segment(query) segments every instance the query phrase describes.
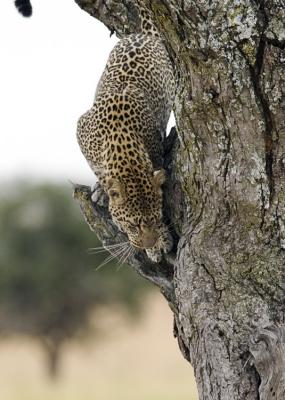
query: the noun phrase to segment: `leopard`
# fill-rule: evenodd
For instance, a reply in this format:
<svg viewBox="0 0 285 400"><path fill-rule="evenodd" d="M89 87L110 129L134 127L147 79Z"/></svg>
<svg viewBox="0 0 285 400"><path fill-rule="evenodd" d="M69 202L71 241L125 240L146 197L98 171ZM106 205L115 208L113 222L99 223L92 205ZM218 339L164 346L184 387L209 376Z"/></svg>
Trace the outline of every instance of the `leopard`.
<svg viewBox="0 0 285 400"><path fill-rule="evenodd" d="M130 244L134 247L145 251L152 262L160 262L164 253L169 253L173 246L173 239L163 217L163 185L167 176L163 167L163 143L170 114L173 108L176 89L176 81L175 74L169 54L160 35L149 17L149 13L143 12L141 25L143 29L138 33L130 34L120 39L111 52L97 87L93 106L79 118L77 126L77 139L82 152L109 199L109 211L115 225L127 235Z"/></svg>

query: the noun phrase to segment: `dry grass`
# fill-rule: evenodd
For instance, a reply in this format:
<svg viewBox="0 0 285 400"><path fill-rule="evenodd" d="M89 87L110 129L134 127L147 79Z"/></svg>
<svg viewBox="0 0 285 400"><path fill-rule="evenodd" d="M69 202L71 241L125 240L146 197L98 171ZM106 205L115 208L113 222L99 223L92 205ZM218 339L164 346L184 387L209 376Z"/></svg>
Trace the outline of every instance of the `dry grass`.
<svg viewBox="0 0 285 400"><path fill-rule="evenodd" d="M198 399L192 370L180 353L176 342L172 335L172 318L165 302L157 294L149 299L146 306L146 317L138 324L114 324L114 317L104 318L104 324L109 326L113 332L106 338L100 338L100 342L90 341L80 345L74 343L66 346L62 363L60 376L56 382L51 382L46 375L43 360L43 354L34 342L17 339L0 342L0 399L7 400L151 400L194 400Z"/></svg>

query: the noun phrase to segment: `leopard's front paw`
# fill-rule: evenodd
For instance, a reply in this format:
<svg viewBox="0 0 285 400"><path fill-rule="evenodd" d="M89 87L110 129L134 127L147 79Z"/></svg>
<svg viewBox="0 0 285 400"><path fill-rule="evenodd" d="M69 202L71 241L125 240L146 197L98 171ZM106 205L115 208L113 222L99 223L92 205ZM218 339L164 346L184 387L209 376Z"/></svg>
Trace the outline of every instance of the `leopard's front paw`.
<svg viewBox="0 0 285 400"><path fill-rule="evenodd" d="M151 260L152 261L156 263L160 262L162 259L162 255L161 250L153 248L146 250L147 255Z"/></svg>
<svg viewBox="0 0 285 400"><path fill-rule="evenodd" d="M173 241L172 235L168 232L167 231L167 236L163 244L163 249L165 253L168 253L172 250L174 242Z"/></svg>
<svg viewBox="0 0 285 400"><path fill-rule="evenodd" d="M93 203L100 205L104 205L106 202L106 194L101 185L97 182L95 184L91 186L91 199Z"/></svg>

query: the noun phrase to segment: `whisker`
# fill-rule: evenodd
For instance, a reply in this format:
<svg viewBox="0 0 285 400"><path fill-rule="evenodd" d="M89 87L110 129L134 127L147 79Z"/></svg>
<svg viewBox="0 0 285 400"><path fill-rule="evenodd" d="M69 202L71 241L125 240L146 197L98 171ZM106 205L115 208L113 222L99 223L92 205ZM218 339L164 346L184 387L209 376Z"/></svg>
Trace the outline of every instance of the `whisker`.
<svg viewBox="0 0 285 400"><path fill-rule="evenodd" d="M127 241L123 242L122 242L114 244L107 245L95 247L94 248L90 248L91 250L96 249L94 250L101 249L105 249L106 247L110 248L119 246L123 244L127 244L129 242Z"/></svg>
<svg viewBox="0 0 285 400"><path fill-rule="evenodd" d="M133 256L135 252L133 248L131 246L129 253L128 252L127 258L125 262L129 262L127 261Z"/></svg>
<svg viewBox="0 0 285 400"><path fill-rule="evenodd" d="M120 261L119 267L123 265L128 260L130 256L134 251L134 250L130 244L127 250L124 254Z"/></svg>
<svg viewBox="0 0 285 400"><path fill-rule="evenodd" d="M114 247L122 244L128 243L128 241L124 241L126 242L121 242L108 245L106 243L104 246L94 247L97 248L102 248L106 246L110 247Z"/></svg>
<svg viewBox="0 0 285 400"><path fill-rule="evenodd" d="M109 251L113 256L117 257L121 255L126 249L126 245L125 247L112 250L113 251Z"/></svg>
<svg viewBox="0 0 285 400"><path fill-rule="evenodd" d="M121 264L123 265L126 261L127 257L128 259L128 255L130 252L130 248L126 249L126 250L123 256L120 261Z"/></svg>
<svg viewBox="0 0 285 400"><path fill-rule="evenodd" d="M125 248L125 246L121 246L123 247L114 248L110 249L108 248L100 250L89 252L89 254L98 254L106 252L112 252L122 248Z"/></svg>
<svg viewBox="0 0 285 400"><path fill-rule="evenodd" d="M120 256L121 257L118 257L119 264L122 264L122 261L129 249L129 247L127 247L122 253Z"/></svg>
<svg viewBox="0 0 285 400"><path fill-rule="evenodd" d="M111 245L102 246L98 247L90 248L89 247L88 252L91 254L103 252L107 250L110 250L126 246L128 243L128 241L124 242L122 242L117 244Z"/></svg>
<svg viewBox="0 0 285 400"><path fill-rule="evenodd" d="M128 250L128 248L127 248L117 257L118 259L117 265L118 263L117 271L118 269L118 268L121 264L123 258Z"/></svg>
<svg viewBox="0 0 285 400"><path fill-rule="evenodd" d="M111 254L106 258L104 260L99 266L94 269L97 271L107 264L111 262L111 261L119 256L123 250L122 250L117 254Z"/></svg>
<svg viewBox="0 0 285 400"><path fill-rule="evenodd" d="M96 254L103 253L108 251L108 250L104 248L99 250L88 249L88 254Z"/></svg>
<svg viewBox="0 0 285 400"><path fill-rule="evenodd" d="M102 267L110 262L111 262L112 258L108 257L99 265L99 266L95 268L95 271L99 271Z"/></svg>
<svg viewBox="0 0 285 400"><path fill-rule="evenodd" d="M96 271L97 271L103 267L105 265L112 261L113 259L118 258L123 255L125 254L125 252L129 249L126 247L128 243L127 241L127 244L123 246L125 247L115 249L109 252L112 253L105 259L103 261L97 268L96 266Z"/></svg>

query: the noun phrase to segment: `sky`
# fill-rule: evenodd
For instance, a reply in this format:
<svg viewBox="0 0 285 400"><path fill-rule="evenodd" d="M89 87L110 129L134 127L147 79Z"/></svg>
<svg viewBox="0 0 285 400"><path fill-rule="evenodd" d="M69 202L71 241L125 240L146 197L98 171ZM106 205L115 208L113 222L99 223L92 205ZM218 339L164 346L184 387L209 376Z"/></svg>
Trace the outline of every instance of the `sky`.
<svg viewBox="0 0 285 400"><path fill-rule="evenodd" d="M111 39L108 29L101 23L79 8L73 0L32 0L33 14L31 18L24 18L17 11L12 0L0 1L0 152L0 182L29 177L37 181L47 180L68 181L89 184L94 183L94 176L83 156L76 141L76 124L79 117L91 107L97 83L103 70L110 52L117 40L114 34Z"/></svg>

